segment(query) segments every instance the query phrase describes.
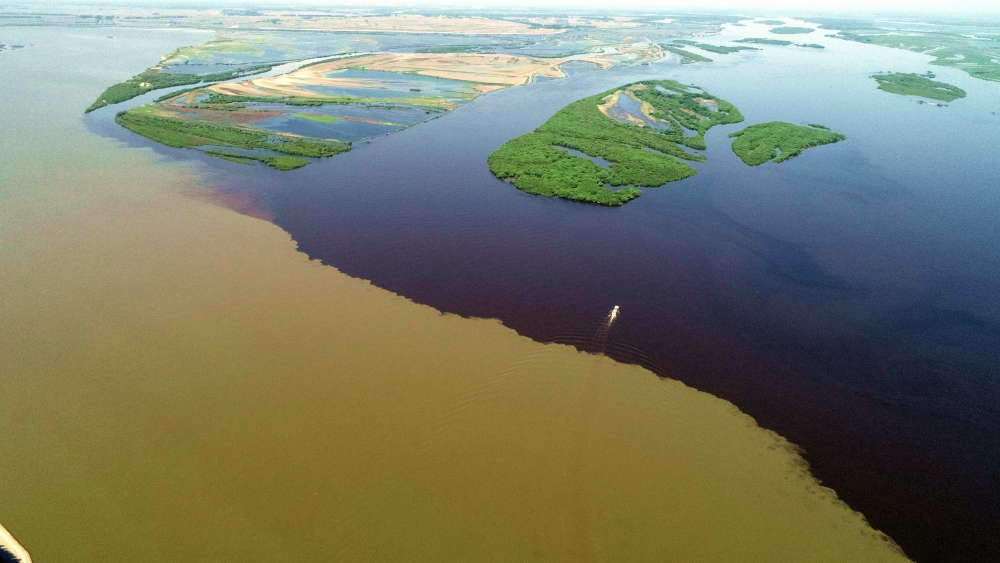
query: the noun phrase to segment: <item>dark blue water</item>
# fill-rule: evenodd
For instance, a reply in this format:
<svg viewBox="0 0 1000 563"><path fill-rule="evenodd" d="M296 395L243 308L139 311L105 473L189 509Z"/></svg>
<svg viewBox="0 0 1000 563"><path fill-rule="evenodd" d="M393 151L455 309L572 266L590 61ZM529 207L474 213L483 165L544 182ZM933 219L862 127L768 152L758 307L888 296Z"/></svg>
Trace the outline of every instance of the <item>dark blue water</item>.
<svg viewBox="0 0 1000 563"><path fill-rule="evenodd" d="M608 354L723 397L802 447L815 475L921 561L982 561L1000 558L997 529L1000 518L1000 380L1000 256L995 243L1000 235L1000 168L994 160L1000 141L1000 87L937 68L939 78L965 88L971 96L940 109L877 90L867 74L887 68L907 72L927 70L925 56L825 39L826 51L776 48L721 57L713 64L680 66L667 64L588 72L489 94L441 118L355 148L349 153L288 173L262 171L159 147L165 153L206 159L205 179L220 190L250 194L307 254L348 273L441 310L470 316L495 317L529 337L592 348L592 324L616 304L622 312L606 343ZM526 195L490 175L485 157L503 142L535 128L568 102L638 79L672 79L695 84L737 105L748 119L744 125L715 127L707 134L708 159L693 178L650 190L622 208L610 209ZM821 123L850 137L846 142L812 149L785 163L748 168L729 151L727 134L747 124L775 120ZM119 130L113 133L134 143L145 143Z"/></svg>

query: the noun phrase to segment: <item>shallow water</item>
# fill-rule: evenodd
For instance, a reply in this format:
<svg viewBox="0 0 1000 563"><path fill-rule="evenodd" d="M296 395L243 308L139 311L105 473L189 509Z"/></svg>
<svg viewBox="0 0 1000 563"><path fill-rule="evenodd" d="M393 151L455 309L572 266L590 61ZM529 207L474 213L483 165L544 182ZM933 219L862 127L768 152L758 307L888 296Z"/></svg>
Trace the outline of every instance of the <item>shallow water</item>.
<svg viewBox="0 0 1000 563"><path fill-rule="evenodd" d="M933 67L940 79L964 88L970 96L941 109L877 90L869 75L877 71L925 72L928 56L828 39L825 29L796 39L826 45L826 50L766 46L760 51L720 55L710 64L676 66L666 63L573 75L489 94L443 117L287 175L263 174L220 163L204 176L219 192L250 198L294 238L303 252L345 272L446 312L497 319L534 339L592 347L590 322L618 303L625 312L607 346L608 353L731 400L765 424L802 445L817 474L917 556L925 560L973 558L1000 551L993 528L1000 517L1000 495L994 469L1000 462L1000 384L997 380L1000 343L1000 255L993 244L1000 207L1000 170L992 157L1000 140L1000 89L953 69ZM532 130L569 102L634 80L667 78L698 85L741 108L748 123L710 130L707 157L695 177L644 193L640 199L612 210L529 196L490 176L484 158L506 140ZM748 169L729 151L727 134L748 124L772 120L823 124L849 136L848 141L810 150L791 161ZM732 27L711 43L761 35L767 26ZM148 144L94 124L95 128L144 147Z"/></svg>
<svg viewBox="0 0 1000 563"><path fill-rule="evenodd" d="M110 82L120 80L178 44L194 41L188 33L119 30L113 43L102 32L7 28L5 34L32 44L33 56L0 61L10 81L0 94L10 135L0 138L0 151L16 165L0 167L0 352L1 356L0 520L39 561L109 562L401 560L660 560L665 552L687 560L894 560L899 558L876 533L808 475L790 445L726 403L650 372L561 346L535 343L494 322L445 315L308 259L280 228L217 205L219 195L196 181L208 165L172 162L152 151L92 135L79 113ZM631 312L626 307L613 327L604 322L607 309L597 311L579 330L598 346L619 347L618 329ZM88 116L92 126L118 109Z"/></svg>

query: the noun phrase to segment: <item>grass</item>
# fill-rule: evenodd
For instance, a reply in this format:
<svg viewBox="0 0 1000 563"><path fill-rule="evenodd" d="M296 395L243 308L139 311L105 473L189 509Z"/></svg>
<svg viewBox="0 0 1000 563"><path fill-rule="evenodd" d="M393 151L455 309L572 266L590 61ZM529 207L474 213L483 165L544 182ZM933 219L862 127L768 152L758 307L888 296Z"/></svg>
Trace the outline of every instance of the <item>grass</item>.
<svg viewBox="0 0 1000 563"><path fill-rule="evenodd" d="M133 132L168 146L179 148L196 148L205 146L250 149L264 149L288 155L295 158L276 156L259 157L228 153L214 149L204 151L215 156L226 156L231 158L258 160L279 170L288 170L306 165L309 161L302 157L320 158L333 156L350 150L350 144L278 133L247 127L169 117L158 115L152 107L144 106L116 114L116 122Z"/></svg>
<svg viewBox="0 0 1000 563"><path fill-rule="evenodd" d="M924 75L912 73L888 73L871 75L877 81L879 89L895 94L916 96L949 102L966 96L966 92L959 87L931 79L935 76L931 73Z"/></svg>
<svg viewBox="0 0 1000 563"><path fill-rule="evenodd" d="M683 160L704 160L704 156L687 152L681 145L686 144L684 123L697 127L701 134L715 124L740 122L743 117L733 105L703 92L696 92L675 81L643 81L576 101L561 109L535 131L508 141L488 157L489 168L498 178L508 180L516 187L528 193L607 206L620 206L642 194L638 187L654 187L691 176L697 171ZM603 114L597 106L609 97L625 90L631 91L641 100L649 103L653 114L671 125L669 129L661 130L620 122ZM603 159L611 163L610 168L600 166L587 158L571 154L557 147L572 149L589 156ZM704 108L697 99L713 100L720 109L714 112ZM656 90L657 85L667 91Z"/></svg>
<svg viewBox="0 0 1000 563"><path fill-rule="evenodd" d="M788 26L782 27L777 27L770 29L770 33L777 34L783 34L787 35L794 34L802 34L814 32L813 28L802 27Z"/></svg>
<svg viewBox="0 0 1000 563"><path fill-rule="evenodd" d="M734 40L734 42L756 44L783 46L791 45L793 43L790 41L773 39L761 38L747 38L743 39Z"/></svg>
<svg viewBox="0 0 1000 563"><path fill-rule="evenodd" d="M681 57L681 64L689 64L699 62L712 62L712 59L680 48L669 45L660 45L665 50Z"/></svg>
<svg viewBox="0 0 1000 563"><path fill-rule="evenodd" d="M752 125L730 135L733 139L732 150L745 163L751 166L756 166L769 161L782 162L798 155L807 148L843 141L845 136L831 131L825 127L816 125L804 126L777 121Z"/></svg>
<svg viewBox="0 0 1000 563"><path fill-rule="evenodd" d="M227 38L212 40L201 44L181 47L168 54L164 59L167 64L174 64L195 59L210 59L220 53L262 55L262 45L252 43L244 39Z"/></svg>

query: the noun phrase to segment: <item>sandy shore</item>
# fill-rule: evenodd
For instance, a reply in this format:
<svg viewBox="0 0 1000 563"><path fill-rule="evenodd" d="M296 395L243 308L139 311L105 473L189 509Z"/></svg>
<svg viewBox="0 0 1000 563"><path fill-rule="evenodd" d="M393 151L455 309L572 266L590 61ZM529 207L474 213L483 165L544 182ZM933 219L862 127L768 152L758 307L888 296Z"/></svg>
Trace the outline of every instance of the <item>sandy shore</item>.
<svg viewBox="0 0 1000 563"><path fill-rule="evenodd" d="M326 75L344 68L362 68L368 70L418 74L431 77L460 80L479 84L475 91L484 92L510 86L526 84L535 76L558 78L566 76L558 66L570 59L546 59L508 55L452 53L441 54L401 53L388 53L344 58L324 63L308 66L283 75L247 80L243 82L216 84L207 89L224 94L254 96L281 95L290 96L321 97L325 94L303 87L314 86L381 88L382 84L379 80L345 79ZM607 64L602 60L593 60L597 64Z"/></svg>

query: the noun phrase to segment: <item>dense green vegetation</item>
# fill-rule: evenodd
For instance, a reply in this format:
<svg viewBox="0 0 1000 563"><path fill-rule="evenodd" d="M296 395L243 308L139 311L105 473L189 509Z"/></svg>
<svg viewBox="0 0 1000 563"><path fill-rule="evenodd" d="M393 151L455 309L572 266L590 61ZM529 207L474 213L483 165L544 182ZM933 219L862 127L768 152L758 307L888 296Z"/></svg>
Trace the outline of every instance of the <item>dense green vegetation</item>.
<svg viewBox="0 0 1000 563"><path fill-rule="evenodd" d="M812 28L789 26L784 27L776 27L771 29L770 32L776 34L801 34L810 33L815 30Z"/></svg>
<svg viewBox="0 0 1000 563"><path fill-rule="evenodd" d="M197 75L185 74L171 74L148 70L123 82L113 85L105 90L84 112L88 113L105 106L120 103L156 89L193 84L201 82L201 78Z"/></svg>
<svg viewBox="0 0 1000 563"><path fill-rule="evenodd" d="M790 41L773 39L761 38L746 38L744 39L733 40L735 41L733 42L769 45L787 46L793 43Z"/></svg>
<svg viewBox="0 0 1000 563"><path fill-rule="evenodd" d="M831 131L825 127L816 125L804 126L783 122L776 121L752 125L729 136L734 138L732 149L747 165L756 166L769 161L780 162L793 158L808 148L837 142L846 139L845 136Z"/></svg>
<svg viewBox="0 0 1000 563"><path fill-rule="evenodd" d="M704 156L687 152L681 145L703 144L703 133L715 124L742 122L742 116L732 104L674 81L642 81L571 103L559 111L535 131L508 141L489 156L488 163L492 172L500 179L506 179L525 192L609 206L622 205L642 194L635 186L654 187L694 175L695 169L680 160L704 160ZM652 106L651 115L669 125L667 129L661 130L618 121L602 113L598 106L614 95L633 95ZM611 162L610 167L603 167L588 158L571 154L557 147L562 147ZM696 132L694 137L685 137L689 129ZM704 102L711 102L717 109L709 109Z"/></svg>
<svg viewBox="0 0 1000 563"><path fill-rule="evenodd" d="M676 40L671 43L675 44L693 46L703 50L718 54L732 54L730 53L746 50L758 50L758 48L742 46L722 46L696 42L687 40Z"/></svg>
<svg viewBox="0 0 1000 563"><path fill-rule="evenodd" d="M878 88L885 91L896 94L917 96L949 102L966 96L966 92L957 86L934 80L934 73L923 75L912 73L888 73L871 75L878 83Z"/></svg>
<svg viewBox="0 0 1000 563"><path fill-rule="evenodd" d="M230 147L246 149L264 149L297 157L329 157L350 150L350 144L319 139L284 134L247 127L202 121L189 120L158 115L149 105L116 114L116 122L134 132L163 144L179 148L218 147ZM286 170L306 165L308 161L301 158L290 159L278 156L254 157L229 153L210 148L206 153L221 156L258 160L278 169Z"/></svg>
<svg viewBox="0 0 1000 563"><path fill-rule="evenodd" d="M671 125L669 134L678 142L695 149L706 149L704 135L714 125L737 123L743 121L743 117L735 106L728 102L709 95L700 90L696 91L673 81L661 81L655 84L665 89L651 88L638 89L632 92L638 99L649 103L652 108L650 116ZM664 82L669 83L669 87L663 86Z"/></svg>
<svg viewBox="0 0 1000 563"><path fill-rule="evenodd" d="M665 50L681 57L681 64L689 64L699 62L712 62L712 59L671 45L660 45Z"/></svg>
<svg viewBox="0 0 1000 563"><path fill-rule="evenodd" d="M206 75L166 73L153 69L149 69L123 82L113 85L104 91L84 112L88 113L97 109L125 101L154 90L159 89L194 84L222 81L264 72L271 69L272 65L265 64L247 67L225 72Z"/></svg>

